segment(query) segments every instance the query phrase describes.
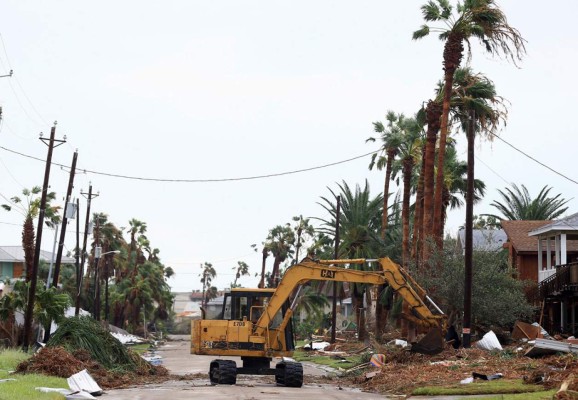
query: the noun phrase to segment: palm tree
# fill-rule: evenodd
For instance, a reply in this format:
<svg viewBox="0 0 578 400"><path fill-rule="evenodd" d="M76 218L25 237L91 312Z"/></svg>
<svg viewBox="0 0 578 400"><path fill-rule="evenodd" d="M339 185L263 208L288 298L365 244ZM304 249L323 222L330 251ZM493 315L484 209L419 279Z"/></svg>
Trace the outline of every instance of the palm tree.
<svg viewBox="0 0 578 400"><path fill-rule="evenodd" d="M340 238L339 253L338 257L359 258L375 258L379 256L383 248L383 243L380 239L383 196L371 197L369 186L366 180L363 190L358 184L353 192L346 182L338 184L341 194L335 193L332 189L328 188L334 199L330 199L321 196L322 202L320 204L330 216L326 219L318 219L323 223L319 230L324 235L335 238L336 208L337 197L341 195ZM367 334L365 323L365 315L360 311L363 307L363 298L366 290L365 285L353 284L353 306L355 310L358 323L358 340L364 340ZM366 265L354 264L351 268L367 268Z"/></svg>
<svg viewBox="0 0 578 400"><path fill-rule="evenodd" d="M556 218L565 213L568 207L563 207L570 201L560 197L561 193L553 197L548 197L549 193L552 188L546 185L540 191L537 197L532 199L527 188L522 184L520 189L516 184L512 184L512 188L505 188L504 191L498 190L504 202L494 201L490 204L501 212L502 216L488 214L489 216L494 217L500 220L504 219L511 220L551 220Z"/></svg>
<svg viewBox="0 0 578 400"><path fill-rule="evenodd" d="M405 118L403 114L396 114L391 110L386 113L387 127L381 122L373 122L375 132L380 134L382 145L379 153L373 153L369 167L371 171L375 166L379 171L385 167L386 172L385 177L383 196L383 210L381 232L382 241L385 239L388 221L388 212L389 186L392 176L392 166L395 158L399 151L399 147L402 140L401 126ZM375 142L377 139L373 137L369 137L365 142Z"/></svg>
<svg viewBox="0 0 578 400"><path fill-rule="evenodd" d="M293 228L295 232L296 236L295 249L295 255L293 260L293 264L298 263L299 261L299 253L303 243L308 241L308 239L313 239L315 234L315 230L313 226L310 225L308 217L304 219L302 215L298 216L294 216L293 221L297 223Z"/></svg>
<svg viewBox="0 0 578 400"><path fill-rule="evenodd" d="M271 275L271 282L269 282L269 287L276 287L280 279L280 266L293 252L293 247L295 243L295 235L293 230L288 223L285 225L278 225L270 230L266 241L266 245L274 258L274 263Z"/></svg>
<svg viewBox="0 0 578 400"><path fill-rule="evenodd" d="M35 251L35 237L34 220L39 214L41 202L41 198L37 197L43 191L38 185L30 189L23 189L22 194L25 199L15 196L10 199L13 205L3 204L0 206L7 211L11 211L13 206L17 206L20 212L25 218L23 226L22 237L22 242L26 267L26 282L30 281L32 277L33 266ZM59 207L50 205L50 202L55 200L56 196L55 192L49 192L46 197L45 224L49 227L53 227L60 222L60 217L58 214Z"/></svg>
<svg viewBox="0 0 578 400"><path fill-rule="evenodd" d="M422 128L415 118L409 118L404 121L402 141L399 148L400 161L403 179L402 216L402 263L406 268L409 264L410 234L410 199L412 191L415 186L412 185L412 179L414 175L414 166L421 155L422 145Z"/></svg>
<svg viewBox="0 0 578 400"><path fill-rule="evenodd" d="M201 282L203 286L203 296L202 305L205 309L208 301L207 295L210 290L211 286L212 279L216 277L216 271L211 263L205 262L204 265L201 265L202 270L200 283Z"/></svg>
<svg viewBox="0 0 578 400"><path fill-rule="evenodd" d="M238 287L237 284L237 280L242 276L250 275L249 274L249 265L242 261L238 261L238 265L237 267L233 267L234 271L236 268L236 273L234 282L231 285L232 288Z"/></svg>
<svg viewBox="0 0 578 400"><path fill-rule="evenodd" d="M443 110L441 101L438 98L428 101L425 111L425 118L427 125L423 164L424 164L423 171L424 180L423 187L423 208L419 217L418 223L422 225L422 230L420 239L424 244L422 248L421 260L426 260L429 258L430 250L427 244L429 239L433 237L434 229L434 223L433 219L434 211L434 198L435 182L434 178L435 168L435 160L437 136L440 129L440 120Z"/></svg>
<svg viewBox="0 0 578 400"><path fill-rule="evenodd" d="M520 60L525 52L524 40L518 31L509 25L505 15L493 0L465 0L463 4L458 3L457 9L457 15L453 16L453 9L448 0L431 0L420 8L426 22L442 22L445 26L438 28L425 25L413 33L413 39L418 40L428 35L430 31L439 32L439 38L445 42L443 54L444 78L444 86L443 109L441 120L438 160L437 182L442 182L445 151L449 125L450 103L452 92L454 73L459 68L463 55L465 42L468 47L468 57L471 53L470 41L472 37L481 41L485 46L486 51L492 53L503 54L515 61ZM442 210L442 185L436 185L434 197L434 236L440 246L443 234L441 230Z"/></svg>

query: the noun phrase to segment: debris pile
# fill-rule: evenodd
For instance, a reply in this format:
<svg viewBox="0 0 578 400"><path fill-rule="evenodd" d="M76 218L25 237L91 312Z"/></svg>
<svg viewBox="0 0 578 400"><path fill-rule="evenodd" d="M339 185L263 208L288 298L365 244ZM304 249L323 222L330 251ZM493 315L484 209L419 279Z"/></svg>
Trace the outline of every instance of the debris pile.
<svg viewBox="0 0 578 400"><path fill-rule="evenodd" d="M102 388L112 388L125 387L136 383L157 382L168 379L168 371L162 365L152 365L136 353L126 348L97 322L87 317L70 318L62 322L59 327L45 347L28 359L18 365L17 372L21 373L32 372L67 378L85 369Z"/></svg>
<svg viewBox="0 0 578 400"><path fill-rule="evenodd" d="M369 347L360 342L337 342L314 352L319 355L338 355L345 357L365 352L373 355L367 362L344 371L342 379L346 379L370 392L397 394L411 394L415 389L430 386L459 387L460 385L497 379L508 379L520 380L529 385L541 385L540 391L563 387L556 398L565 399L578 394L578 341L572 337L566 338L557 335L552 337L537 324L529 324L517 322L511 335L489 331L468 349L454 349L449 342L441 353L433 355L420 354L412 352L393 337L387 338L385 346L373 341Z"/></svg>

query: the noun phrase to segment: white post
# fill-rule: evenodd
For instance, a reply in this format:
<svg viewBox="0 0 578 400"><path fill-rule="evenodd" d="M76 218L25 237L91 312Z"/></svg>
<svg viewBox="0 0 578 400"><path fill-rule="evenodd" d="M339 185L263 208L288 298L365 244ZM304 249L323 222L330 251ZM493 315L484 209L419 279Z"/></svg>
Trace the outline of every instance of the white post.
<svg viewBox="0 0 578 400"><path fill-rule="evenodd" d="M567 262L567 243L566 238L567 240L567 235L564 233L560 235L561 241L560 239L561 249L560 248L561 256L561 264L566 266Z"/></svg>
<svg viewBox="0 0 578 400"><path fill-rule="evenodd" d="M546 241L547 243L547 268L549 271L552 267L552 264L551 249L550 237L547 237Z"/></svg>
<svg viewBox="0 0 578 400"><path fill-rule="evenodd" d="M562 265L560 263L560 238L557 234L555 237L555 254L556 260L555 258L556 266Z"/></svg>
<svg viewBox="0 0 578 400"><path fill-rule="evenodd" d="M542 239L539 235L538 238L538 275L543 268L543 258Z"/></svg>
<svg viewBox="0 0 578 400"><path fill-rule="evenodd" d="M57 240L57 236L59 224L55 224L55 230L53 246L50 264L49 267L49 271L47 281L45 286L47 290L48 289L52 280L52 272L54 261Z"/></svg>

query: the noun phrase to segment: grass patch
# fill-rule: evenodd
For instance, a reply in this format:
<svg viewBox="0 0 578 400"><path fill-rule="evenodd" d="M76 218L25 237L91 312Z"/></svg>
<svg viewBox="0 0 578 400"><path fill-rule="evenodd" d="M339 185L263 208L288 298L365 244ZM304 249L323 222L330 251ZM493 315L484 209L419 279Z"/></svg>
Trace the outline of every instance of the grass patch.
<svg viewBox="0 0 578 400"><path fill-rule="evenodd" d="M556 392L556 390L551 390L549 391L543 391L530 393L510 394L503 394L495 396L479 398L479 400L551 400ZM476 400L474 398L470 400Z"/></svg>
<svg viewBox="0 0 578 400"><path fill-rule="evenodd" d="M502 379L498 380L478 382L474 382L470 384L457 384L440 387L438 386L428 386L415 389L412 394L415 395L437 396L450 395L471 395L494 394L523 394L526 396L533 392L538 392L545 393L542 386L525 384L519 379L513 380ZM500 396L496 398L502 399L504 397ZM524 399L529 397L520 397ZM539 399L542 397L535 397Z"/></svg>
<svg viewBox="0 0 578 400"><path fill-rule="evenodd" d="M0 352L0 379L16 379L16 381L0 382L0 400L62 400L66 398L58 393L42 393L34 389L38 387L69 388L66 379L53 377L37 374L9 374L9 371L14 371L18 363L29 358L29 355L21 351L15 350L5 350Z"/></svg>
<svg viewBox="0 0 578 400"><path fill-rule="evenodd" d="M150 344L146 343L140 343L138 344L130 345L128 348L138 354L142 354L150 350L151 347Z"/></svg>

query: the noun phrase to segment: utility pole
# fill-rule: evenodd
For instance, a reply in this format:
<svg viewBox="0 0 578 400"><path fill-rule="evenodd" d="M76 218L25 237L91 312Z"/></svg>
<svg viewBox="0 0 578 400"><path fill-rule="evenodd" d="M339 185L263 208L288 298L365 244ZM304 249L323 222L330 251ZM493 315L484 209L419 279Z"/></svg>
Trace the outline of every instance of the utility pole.
<svg viewBox="0 0 578 400"><path fill-rule="evenodd" d="M75 310L75 315L78 316L79 314L80 303L84 266L86 259L86 253L87 239L89 227L90 214L91 202L92 198L98 197L99 193L95 194L92 193L92 185L93 184L89 183L89 189L88 193L82 192L81 190L81 194L87 198L87 208L85 224L84 233L83 246L81 256L81 261L79 270L80 274L80 279L77 279L78 287L76 299Z"/></svg>
<svg viewBox="0 0 578 400"><path fill-rule="evenodd" d="M100 320L100 292L98 271L100 258L101 257L102 249L98 242L99 231L98 233L98 218L97 220L97 228L96 241L94 261L94 293L93 314L93 318L98 321Z"/></svg>
<svg viewBox="0 0 578 400"><path fill-rule="evenodd" d="M82 283L81 279L80 260L79 262L80 254L80 230L79 232L80 224L80 215L79 200L77 197L76 202L77 217L76 220L76 236L75 259L76 280L77 294L77 299L80 289ZM78 316L79 312L79 308L75 306L75 316Z"/></svg>
<svg viewBox="0 0 578 400"><path fill-rule="evenodd" d="M471 345L471 319L473 260L473 217L474 171L474 160L475 126L474 119L475 115L474 110L470 110L469 123L467 135L467 181L465 231L465 269L464 302L463 335L463 347L468 349Z"/></svg>
<svg viewBox="0 0 578 400"><path fill-rule="evenodd" d="M68 218L69 204L74 180L78 151L75 151L73 155L72 165L70 171L68 187L65 202L65 210L62 222L59 242L54 273L52 285L53 287L57 287L59 278L60 268L65 237L67 225Z"/></svg>
<svg viewBox="0 0 578 400"><path fill-rule="evenodd" d="M336 343L336 326L337 292L337 281L333 281L333 285L332 314L332 321L331 338L330 343ZM340 215L341 197L338 195L337 200L336 216L335 245L334 258L338 259L339 255L338 250L339 252L340 232Z"/></svg>
<svg viewBox="0 0 578 400"><path fill-rule="evenodd" d="M61 145L66 142L66 136L61 140L55 140L56 121L51 129L51 133L48 142L41 135L40 140L48 145L48 152L47 156L41 201L39 210L38 221L36 236L35 252L32 270L32 275L30 278L30 284L27 304L24 321L24 337L23 350L27 353L29 346L29 342L31 337L33 313L37 282L38 268L40 255L42 235L42 231L46 209L47 194L49 187L49 180L53 149Z"/></svg>

